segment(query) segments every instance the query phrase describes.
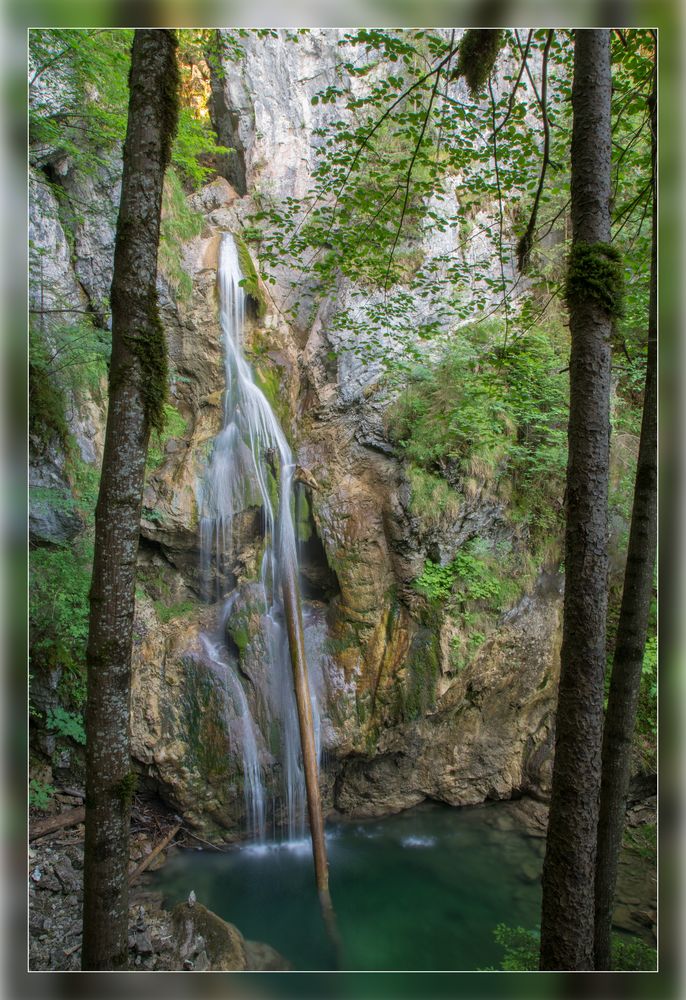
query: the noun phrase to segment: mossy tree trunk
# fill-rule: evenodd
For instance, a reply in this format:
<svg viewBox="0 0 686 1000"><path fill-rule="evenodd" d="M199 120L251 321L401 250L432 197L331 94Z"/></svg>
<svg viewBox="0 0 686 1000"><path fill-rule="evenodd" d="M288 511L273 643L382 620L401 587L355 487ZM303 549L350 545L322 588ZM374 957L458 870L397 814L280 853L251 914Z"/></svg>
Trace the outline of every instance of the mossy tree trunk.
<svg viewBox="0 0 686 1000"><path fill-rule="evenodd" d="M87 654L88 688L87 712L86 813L82 966L84 970L126 969L128 957L128 879L130 806L133 793L129 729L130 677L136 565L145 463L151 427L160 426L166 389L166 348L157 309L156 277L163 181L177 120L178 74L173 33L166 30L137 30L133 41L127 133L124 147L122 187L115 248L112 290L112 347L107 424L100 489L95 517L95 542Z"/></svg>
<svg viewBox="0 0 686 1000"><path fill-rule="evenodd" d="M611 927L619 857L623 835L631 764L631 748L640 691L641 675L650 612L657 543L657 196L656 173L657 133L656 68L650 103L652 147L652 226L647 363L642 421L626 568L603 737L602 775L595 890L595 965L597 970L609 970L611 966Z"/></svg>
<svg viewBox="0 0 686 1000"><path fill-rule="evenodd" d="M611 103L610 31L583 29L575 32L571 182L573 241L567 294L571 337L565 561L564 619L552 791L544 868L541 931L541 969L582 970L593 969L594 909L594 883L601 763L608 564L607 506L609 457L610 344L613 317L608 302L616 300L612 289L598 291L598 277L611 255L606 251L610 241ZM585 285L577 264L591 253L594 266Z"/></svg>

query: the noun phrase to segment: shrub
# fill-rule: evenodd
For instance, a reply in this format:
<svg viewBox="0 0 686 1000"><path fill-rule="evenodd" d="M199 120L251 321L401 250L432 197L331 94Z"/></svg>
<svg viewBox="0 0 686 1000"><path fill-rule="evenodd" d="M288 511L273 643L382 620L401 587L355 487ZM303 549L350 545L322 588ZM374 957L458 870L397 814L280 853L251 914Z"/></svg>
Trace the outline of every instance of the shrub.
<svg viewBox="0 0 686 1000"><path fill-rule="evenodd" d="M460 492L468 492L470 479L479 480L492 491L507 489L516 518L525 523L537 540L544 540L561 527L561 508L566 462L567 382L560 373L565 364L555 344L555 334L535 329L504 346L493 347L499 328L486 323L460 330L455 340L436 364L416 367L407 386L386 415L389 436L413 467L446 480Z"/></svg>
<svg viewBox="0 0 686 1000"><path fill-rule="evenodd" d="M512 927L505 924L499 924L494 931L495 940L505 949L500 968L506 971L537 971L539 967L540 932L536 930L528 930L521 927ZM612 971L654 971L657 966L657 951L639 938L628 938L613 934L612 939Z"/></svg>

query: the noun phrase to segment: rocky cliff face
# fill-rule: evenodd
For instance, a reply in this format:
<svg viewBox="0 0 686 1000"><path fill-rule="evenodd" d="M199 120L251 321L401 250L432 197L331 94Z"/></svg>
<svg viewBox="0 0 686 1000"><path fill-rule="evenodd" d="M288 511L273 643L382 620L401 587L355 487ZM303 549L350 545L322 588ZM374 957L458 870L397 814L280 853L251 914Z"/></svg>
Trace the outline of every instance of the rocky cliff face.
<svg viewBox="0 0 686 1000"><path fill-rule="evenodd" d="M329 326L334 303L316 303L305 284L297 290L295 317L284 318L293 302L292 273L283 268L274 284L260 284L246 331L246 353L293 446L299 467L297 514L311 673L323 716L325 802L340 811L366 816L401 809L430 796L456 805L546 788L558 663L559 582L543 576L494 626L476 655L455 664L456 626L420 597L413 585L427 556L448 563L470 538L504 538L503 505L476 487L456 514L443 513L429 529L412 509L407 471L386 435L384 415L388 400L378 383L378 370L361 362L341 333ZM225 230L240 235L265 195L303 194L310 183L313 132L331 110L311 104L313 93L337 79L338 35L314 32L295 48L280 31L277 38L245 40L246 57L213 82L213 110L222 140L238 149L226 179L220 177L189 198L189 208L203 216L202 233L179 248L181 265L192 284L190 297L176 295L161 271L159 289L172 369L171 404L185 427L162 441L147 478L143 509L132 706L133 753L145 777L187 821L212 836L230 838L240 833L244 808L240 720L215 677L195 656L199 632L216 619L217 607L208 602L200 570L197 495L209 447L221 425L224 372L215 286L219 235ZM95 220L70 228L38 174L32 194L32 237L43 250L61 301L87 310L104 326L112 260L117 164L107 176L87 179L65 175L65 196L108 206ZM235 595L225 629L233 666L259 728L258 751L269 790L281 765L271 729L261 611L253 591L261 553L261 518L258 506L248 503L236 517L232 565L222 568L218 589ZM100 460L104 412L102 387L78 398L70 426L86 463ZM38 484L50 476L70 487L58 441L50 454L36 442L32 471ZM56 543L79 529L67 520L46 525L38 502L31 510L35 543Z"/></svg>

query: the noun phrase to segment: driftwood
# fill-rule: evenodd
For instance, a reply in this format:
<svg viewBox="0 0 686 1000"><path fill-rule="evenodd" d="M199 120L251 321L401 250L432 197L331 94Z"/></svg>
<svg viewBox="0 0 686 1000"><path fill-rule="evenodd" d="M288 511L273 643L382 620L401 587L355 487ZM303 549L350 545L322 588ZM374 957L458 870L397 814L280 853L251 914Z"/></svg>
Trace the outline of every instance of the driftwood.
<svg viewBox="0 0 686 1000"><path fill-rule="evenodd" d="M38 838L61 829L76 825L85 821L85 807L81 806L63 812L57 815L45 818L29 825L29 842Z"/></svg>
<svg viewBox="0 0 686 1000"><path fill-rule="evenodd" d="M145 871L156 857L169 845L180 829L182 824L178 822L159 843L129 875L129 885L141 874Z"/></svg>

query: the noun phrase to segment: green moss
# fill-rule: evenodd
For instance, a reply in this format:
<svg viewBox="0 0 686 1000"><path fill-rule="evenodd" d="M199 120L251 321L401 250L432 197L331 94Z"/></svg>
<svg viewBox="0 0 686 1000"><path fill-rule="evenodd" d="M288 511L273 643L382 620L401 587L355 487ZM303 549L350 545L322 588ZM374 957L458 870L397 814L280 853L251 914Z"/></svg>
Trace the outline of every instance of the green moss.
<svg viewBox="0 0 686 1000"><path fill-rule="evenodd" d="M410 507L412 514L420 518L426 527L438 527L445 515L455 521L459 514L461 505L459 495L444 479L415 465L409 463L408 470L411 490L410 499Z"/></svg>
<svg viewBox="0 0 686 1000"><path fill-rule="evenodd" d="M407 674L404 686L399 691L399 715L403 721L410 721L419 718L427 712L435 702L436 692L436 685L440 672L439 645L438 633L432 627L422 627L412 641L407 662Z"/></svg>
<svg viewBox="0 0 686 1000"><path fill-rule="evenodd" d="M312 517L309 502L304 488L302 484L298 484L296 494L296 514L295 518L296 528L296 534L298 541L303 542L309 541L313 534Z"/></svg>
<svg viewBox="0 0 686 1000"><path fill-rule="evenodd" d="M184 721L185 732L179 734L187 746L185 761L190 770L198 771L203 782L219 783L227 780L230 773L230 763L228 753L228 737L223 700L211 675L202 665L189 657L183 661L185 667L180 718Z"/></svg>
<svg viewBox="0 0 686 1000"><path fill-rule="evenodd" d="M138 777L135 771L131 770L121 780L115 787L115 793L117 797L121 801L125 808L129 808L133 800L137 786Z"/></svg>
<svg viewBox="0 0 686 1000"><path fill-rule="evenodd" d="M49 360L46 346L41 336L31 331L29 342L29 432L44 441L50 434L55 434L65 447L69 440L69 433L65 415L65 400L63 391L49 374Z"/></svg>
<svg viewBox="0 0 686 1000"><path fill-rule="evenodd" d="M267 304L260 288L258 274L250 252L243 238L236 233L234 237L237 248L239 263L243 276L241 283L247 295L252 299L257 311L258 318L262 318L266 314Z"/></svg>
<svg viewBox="0 0 686 1000"><path fill-rule="evenodd" d="M269 724L269 745L270 751L275 758L279 759L281 755L281 748L282 744L281 729L279 723L275 720L271 720Z"/></svg>
<svg viewBox="0 0 686 1000"><path fill-rule="evenodd" d="M187 616L193 612L197 606L195 602L191 600L182 601L169 605L160 600L154 602L154 606L157 614L161 622L165 624L174 619Z"/></svg>
<svg viewBox="0 0 686 1000"><path fill-rule="evenodd" d="M277 479L271 467L267 464L266 479L267 490L275 518L276 517L279 509L279 487Z"/></svg>
<svg viewBox="0 0 686 1000"><path fill-rule="evenodd" d="M163 162L166 168L170 161L173 143L177 133L179 120L179 108L180 74L176 54L178 39L176 33L171 30L166 30L172 43L168 55L168 64L165 70L163 86L162 115L162 148Z"/></svg>
<svg viewBox="0 0 686 1000"><path fill-rule="evenodd" d="M149 444L146 466L151 471L163 464L165 446L169 440L184 437L188 428L188 421L182 417L178 410L172 405L164 402L163 409L163 427L154 431Z"/></svg>
<svg viewBox="0 0 686 1000"><path fill-rule="evenodd" d="M184 267L182 256L182 246L202 233L205 222L202 213L192 210L189 206L180 178L174 169L170 169L165 178L163 197L158 260L159 266L178 301L187 302L192 293L192 279Z"/></svg>
<svg viewBox="0 0 686 1000"><path fill-rule="evenodd" d="M237 647L241 656L243 656L250 640L250 635L247 626L240 624L229 629L229 632Z"/></svg>
<svg viewBox="0 0 686 1000"><path fill-rule="evenodd" d="M168 396L168 363L166 339L164 328L159 315L156 290L152 290L148 302L146 327L132 335L123 336L126 346L136 358L141 369L140 386L143 398L146 417L151 428L160 432L164 430L165 416L165 406ZM118 232L117 240L121 238Z"/></svg>
<svg viewBox="0 0 686 1000"><path fill-rule="evenodd" d="M464 77L472 97L477 96L483 89L490 76L504 40L503 31L492 29L471 29L466 31L460 43L457 62L453 77Z"/></svg>
<svg viewBox="0 0 686 1000"><path fill-rule="evenodd" d="M609 243L599 242L595 243L577 243L572 246L568 266L565 294L569 305L591 299L603 308L611 318L618 318L623 315L625 286L624 272L622 255L618 249Z"/></svg>

